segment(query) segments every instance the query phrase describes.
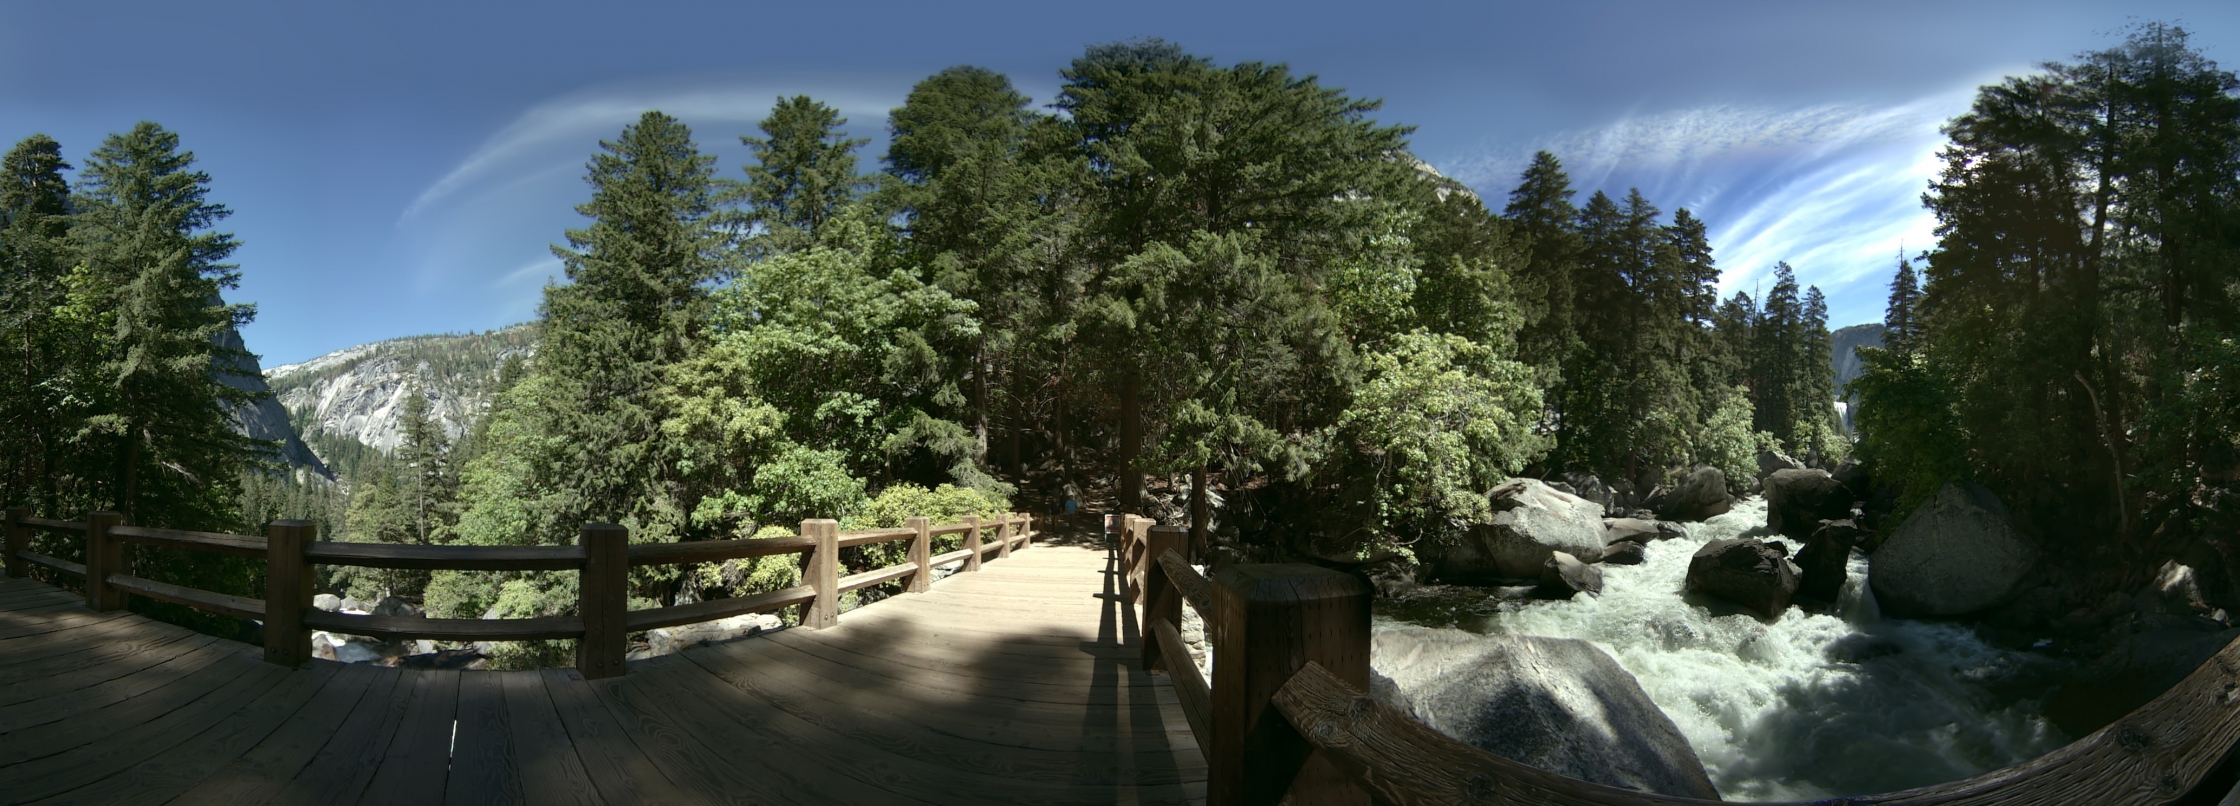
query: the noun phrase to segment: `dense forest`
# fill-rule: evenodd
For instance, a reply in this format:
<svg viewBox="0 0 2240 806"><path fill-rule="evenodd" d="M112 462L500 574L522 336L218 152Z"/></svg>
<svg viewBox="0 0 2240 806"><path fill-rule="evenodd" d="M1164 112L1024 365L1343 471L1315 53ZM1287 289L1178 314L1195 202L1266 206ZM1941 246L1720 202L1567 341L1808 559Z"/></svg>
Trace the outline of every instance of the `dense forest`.
<svg viewBox="0 0 2240 806"><path fill-rule="evenodd" d="M1490 516L1487 490L1508 477L1594 473L1613 488L1645 492L1701 465L1719 468L1739 494L1771 450L1833 468L1853 451L1835 413L1826 299L1778 264L1770 290L1722 299L1706 223L1683 208L1665 214L1639 193L1579 195L1555 154L1536 155L1498 209L1408 153L1409 129L1373 118L1379 106L1274 63L1219 64L1157 39L1093 46L1062 70L1058 96L1038 108L1000 73L958 66L921 80L887 121L892 143L873 167L835 109L806 95L780 99L745 143L754 163L725 173L680 120L652 110L601 144L586 165L583 223L554 248L569 279L544 290L533 358L508 360L473 428L452 438L410 397L394 452L349 457L347 513L325 527L341 539L467 545L568 544L586 522L624 523L639 543L788 534L802 518L832 517L852 527L1051 504L1073 490L1109 508L1198 524L1250 556L1354 565L1408 560L1426 542L1454 541ZM1939 220L1939 246L1898 266L1886 350L1866 358L1858 457L1899 514L1948 479L1976 478L2028 513L2050 539L2140 562L2227 524L2240 471L2240 377L2235 85L2170 28L2146 26L2121 47L1982 90L1973 110L1950 124L1945 170L1925 198ZM36 135L9 151L0 180L0 371L21 374L0 386L0 492L49 516L112 508L148 525L230 530L339 505L334 494L275 477L271 451L228 430L216 334L254 314L219 297L238 278L224 216L176 135L146 122L100 144L72 183L56 142ZM360 596L422 596L432 616L549 615L576 602L569 574L371 573L328 581ZM712 567L636 569L639 606L738 595L792 583L791 556ZM187 557L151 573L245 595L262 583L244 563ZM522 647L506 663L536 663L560 647Z"/></svg>

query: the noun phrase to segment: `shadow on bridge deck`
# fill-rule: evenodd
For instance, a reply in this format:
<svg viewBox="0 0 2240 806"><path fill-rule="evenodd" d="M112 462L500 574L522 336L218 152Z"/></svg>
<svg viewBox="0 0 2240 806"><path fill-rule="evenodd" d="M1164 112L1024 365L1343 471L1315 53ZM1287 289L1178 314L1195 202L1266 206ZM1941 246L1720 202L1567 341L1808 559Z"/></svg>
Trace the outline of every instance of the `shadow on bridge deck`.
<svg viewBox="0 0 2240 806"><path fill-rule="evenodd" d="M317 661L296 671L261 663L261 650L128 614L90 612L70 593L24 580L0 579L0 802L197 803L795 803L1086 804L1203 802L1207 771L1171 689L1139 668L1134 611L1125 605L1118 561L1102 549L1052 544L1033 548L937 583L930 593L901 596L846 613L837 629L792 629L630 664L626 677L588 682L572 671L480 672L408 670Z"/></svg>

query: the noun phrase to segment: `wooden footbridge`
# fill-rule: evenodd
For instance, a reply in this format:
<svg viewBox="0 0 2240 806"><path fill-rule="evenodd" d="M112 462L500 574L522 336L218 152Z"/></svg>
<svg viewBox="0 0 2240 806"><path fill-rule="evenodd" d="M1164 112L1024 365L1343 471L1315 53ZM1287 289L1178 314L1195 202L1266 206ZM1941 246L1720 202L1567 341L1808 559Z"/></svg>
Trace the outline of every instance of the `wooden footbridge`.
<svg viewBox="0 0 2240 806"><path fill-rule="evenodd" d="M1417 804L1687 804L1695 801L1607 787L1535 770L1456 741L1367 696L1369 595L1358 579L1311 565L1227 565L1209 581L1190 563L1187 531L1129 517L1113 546L1039 545L1030 520L1019 516L843 534L833 521L809 521L791 538L632 546L620 527L586 527L580 546L520 548L406 547L317 542L303 522L275 522L262 537L127 527L105 512L75 522L34 518L17 508L6 521L8 579L0 580L0 803L462 803ZM2240 804L2231 755L2240 734L2240 643L2234 643L2167 694L2106 729L2042 758L1961 782L1826 804ZM579 573L577 615L495 620L341 615L311 608L312 565ZM310 659L309 629L394 638L578 641L577 668L522 672L415 670ZM630 567L801 553L803 585L754 596L632 611L623 596ZM262 601L193 590L131 575L125 544L141 549L214 551L263 559L268 593ZM802 627L625 663L630 632L797 606ZM121 611L127 594L262 621L263 647L214 638ZM841 577L842 548L909 540L907 561ZM1216 670L1210 683L1187 658L1178 628L1186 604L1204 616ZM83 540L83 564L30 550L34 530ZM903 594L841 614L842 593L899 584ZM33 566L83 584L79 594L24 578ZM936 539L952 536L959 548L932 555ZM960 571L934 585L936 568Z"/></svg>

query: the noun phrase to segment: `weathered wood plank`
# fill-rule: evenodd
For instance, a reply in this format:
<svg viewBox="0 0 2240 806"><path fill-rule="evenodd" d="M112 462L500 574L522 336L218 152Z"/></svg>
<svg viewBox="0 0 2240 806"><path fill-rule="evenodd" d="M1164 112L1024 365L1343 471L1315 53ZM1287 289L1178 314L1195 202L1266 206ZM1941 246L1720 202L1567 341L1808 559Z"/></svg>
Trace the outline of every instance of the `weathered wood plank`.
<svg viewBox="0 0 2240 806"><path fill-rule="evenodd" d="M74 802L152 806L169 802L261 742L333 682L341 668L338 663L281 675L273 686L242 699L240 706L210 722L190 722L178 732L193 735L121 772L67 792L64 799Z"/></svg>
<svg viewBox="0 0 2240 806"><path fill-rule="evenodd" d="M207 612L255 620L265 620L265 604L257 600L200 590L122 574L112 573L106 580L111 586L139 597L186 606Z"/></svg>
<svg viewBox="0 0 2240 806"><path fill-rule="evenodd" d="M442 800L448 781L451 743L458 700L460 672L447 670L409 670L409 701L401 723L380 757L380 765L358 802L364 804L434 803Z"/></svg>
<svg viewBox="0 0 2240 806"><path fill-rule="evenodd" d="M579 637L583 631L582 619L572 616L512 619L470 619L359 615L312 610L304 614L303 624L314 629L394 640L420 639L458 641L537 640Z"/></svg>
<svg viewBox="0 0 2240 806"><path fill-rule="evenodd" d="M651 803L678 804L692 802L649 756L624 727L618 716L609 710L581 677L569 670L545 670L539 673L547 694L585 770L602 798L608 803Z"/></svg>
<svg viewBox="0 0 2240 806"><path fill-rule="evenodd" d="M80 715L87 715L105 707L138 696L185 677L206 666L239 653L235 646L218 644L218 639L204 636L175 643L118 664L114 669L104 667L96 674L69 675L11 686L4 690L6 705L0 705L0 733L10 733Z"/></svg>
<svg viewBox="0 0 2240 806"><path fill-rule="evenodd" d="M315 664L317 668L337 669L333 680L302 708L260 742L172 801L179 806L236 806L240 804L272 802L288 790L288 783L308 766L328 742L341 735L344 724L360 707L376 712L382 710L398 676L397 670L365 665Z"/></svg>
<svg viewBox="0 0 2240 806"><path fill-rule="evenodd" d="M28 762L58 755L155 722L263 668L238 643L212 647L217 657L184 675L157 674L150 677L162 681L149 691L93 709L71 714L66 718L1 734L0 738L0 783Z"/></svg>
<svg viewBox="0 0 2240 806"><path fill-rule="evenodd" d="M240 656L241 664L218 664L210 668L231 672L222 682L191 701L177 702L154 717L127 728L106 728L93 741L80 743L65 751L0 768L0 791L16 802L26 802L61 794L122 772L193 737L233 712L251 704L288 677L288 670L264 664L254 657Z"/></svg>
<svg viewBox="0 0 2240 806"><path fill-rule="evenodd" d="M391 744L409 711L414 678L408 677L404 670L388 669L381 672L373 687L293 781L281 789L291 793L303 793L289 799L300 802L308 799L303 794L323 798L327 802L351 802L365 789L383 764L383 751Z"/></svg>
<svg viewBox="0 0 2240 806"><path fill-rule="evenodd" d="M1193 734L1199 738L1201 748L1210 741L1212 735L1210 694L1205 679L1195 664L1187 660L1191 658L1174 625L1160 617L1151 623L1151 632L1160 645L1165 656L1178 659L1176 663L1170 664L1168 674Z"/></svg>
<svg viewBox="0 0 2240 806"><path fill-rule="evenodd" d="M519 772L501 677L509 672L466 671L460 674L455 729L451 741L451 763L442 801L447 804L517 804L526 802L525 788Z"/></svg>
<svg viewBox="0 0 2240 806"><path fill-rule="evenodd" d="M256 558L264 558L266 551L266 537L130 526L119 526L111 529L109 533L123 542Z"/></svg>
<svg viewBox="0 0 2240 806"><path fill-rule="evenodd" d="M543 676L534 672L486 673L499 679L505 706L505 718L523 797L530 804L578 804L585 806L604 803L547 692Z"/></svg>
<svg viewBox="0 0 2240 806"><path fill-rule="evenodd" d="M473 570L506 571L542 570L559 571L579 569L585 560L582 546L430 546L398 544L316 541L308 544L305 553L311 562L319 564L418 570Z"/></svg>

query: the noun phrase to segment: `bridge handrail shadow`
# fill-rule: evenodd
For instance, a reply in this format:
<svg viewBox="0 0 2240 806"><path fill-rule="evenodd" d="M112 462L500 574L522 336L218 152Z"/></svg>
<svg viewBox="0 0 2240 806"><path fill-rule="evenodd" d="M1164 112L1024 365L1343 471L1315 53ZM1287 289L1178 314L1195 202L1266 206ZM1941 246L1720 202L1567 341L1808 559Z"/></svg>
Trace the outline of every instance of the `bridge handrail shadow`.
<svg viewBox="0 0 2240 806"><path fill-rule="evenodd" d="M1500 804L1522 806L1665 806L1714 802L1611 787L1543 771L1456 740L1369 696L1370 592L1365 582L1339 571L1304 564L1228 565L1208 579L1184 560L1187 532L1130 518L1121 532L1121 556L1143 612L1145 669L1167 673L1209 767L1209 805L1242 804ZM2216 800L2232 784L2229 769L2218 778L2219 767L2240 761L2240 639L2236 639L2170 690L2115 723L2051 753L1969 779L1890 793L1812 802L1821 805L1988 806L1992 804L2157 804L2177 801L2240 805L2240 787ZM1177 634L1185 602L1202 616L1211 645L1213 677L1210 687Z"/></svg>
<svg viewBox="0 0 2240 806"><path fill-rule="evenodd" d="M842 533L835 519L805 519L796 535L750 539L631 545L625 527L603 523L583 526L578 545L509 547L397 545L319 541L311 521L276 520L259 536L126 526L118 513L92 512L78 522L32 517L27 506L4 511L4 564L9 577L27 578L33 565L83 579L87 607L97 611L117 610L129 595L262 622L266 661L296 667L311 659L311 629L381 638L462 641L578 639L577 668L590 679L625 675L629 633L803 605L802 626L818 629L838 624L840 594L883 583L905 580L906 593L926 592L936 568L961 565L961 572L978 571L991 552L997 560L1032 546L1037 533L1031 516L1015 512L986 520L966 515L955 523L935 525L926 517L910 517L901 528ZM506 619L454 619L333 613L313 608L313 566L319 564L397 569L487 571L576 571L579 575L578 615ZM805 555L801 585L759 594L641 610L628 610L627 581L632 567L725 561L790 553ZM248 557L265 563L266 597L261 601L145 579L126 573L123 547L129 544ZM904 562L840 577L839 549L904 541L911 542ZM85 564L31 551L32 531L83 538ZM962 535L960 549L932 556L933 537Z"/></svg>

